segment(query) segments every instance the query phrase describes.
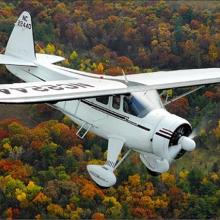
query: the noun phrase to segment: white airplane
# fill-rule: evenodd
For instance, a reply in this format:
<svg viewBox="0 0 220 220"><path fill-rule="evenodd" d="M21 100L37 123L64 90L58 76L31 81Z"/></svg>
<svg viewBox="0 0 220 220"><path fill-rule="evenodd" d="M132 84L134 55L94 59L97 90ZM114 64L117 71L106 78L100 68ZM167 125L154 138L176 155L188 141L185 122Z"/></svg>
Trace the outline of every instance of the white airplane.
<svg viewBox="0 0 220 220"><path fill-rule="evenodd" d="M202 69L183 70L163 72L135 74L126 76L125 74L117 77L103 76L62 67L53 64L64 60L64 58L58 56L35 53L34 46L31 17L29 13L25 11L20 16L17 21L10 37L4 54L0 54L0 64L5 64L7 69L13 74L24 81L26 83L5 84L0 86L0 103L39 103L46 102L67 115L80 126L77 135L82 139L89 130L108 140L108 147L107 160L104 165L88 165L87 169L91 177L99 186L106 187L110 187L116 183L116 178L114 171L132 150L138 152L141 160L147 168L151 174L159 174L168 171L172 163L176 158L180 157L187 151L191 151L195 149L196 145L190 136L192 129L190 123L184 119L168 112L165 108L157 91L159 89L165 89L190 86L210 84L220 82L220 69L216 68ZM127 146L129 150L127 152L119 162L117 162L123 146ZM179 97L181 97L195 91L194 90Z"/></svg>

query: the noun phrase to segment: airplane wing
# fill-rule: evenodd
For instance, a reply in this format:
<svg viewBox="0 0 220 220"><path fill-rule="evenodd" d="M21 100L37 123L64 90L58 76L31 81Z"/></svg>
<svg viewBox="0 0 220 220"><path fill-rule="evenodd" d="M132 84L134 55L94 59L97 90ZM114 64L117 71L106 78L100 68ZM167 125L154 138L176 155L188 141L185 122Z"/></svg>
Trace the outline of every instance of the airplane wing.
<svg viewBox="0 0 220 220"><path fill-rule="evenodd" d="M103 79L84 78L82 79L66 80L58 81L36 82L26 83L4 84L0 85L0 103L29 103L56 102L60 101L94 97L106 95L122 94L126 94L131 92L144 90L146 86L141 86L140 84L132 83L124 84L123 82Z"/></svg>
<svg viewBox="0 0 220 220"><path fill-rule="evenodd" d="M164 71L149 73L144 73L128 75L126 77L128 81L139 83L146 85L146 90L154 89L158 90L159 89L167 89L181 87L193 86L198 85L202 85L220 83L220 68L208 68L206 69L192 69L184 70L168 71ZM124 77L119 75L118 79L123 79Z"/></svg>
<svg viewBox="0 0 220 220"><path fill-rule="evenodd" d="M208 69L178 70L176 71L162 72L127 75L125 80L123 76L117 77L108 77L108 79L89 77L67 80L56 81L24 83L6 84L0 85L0 103L31 103L54 102L68 100L81 99L100 96L119 94L126 94L137 91L143 91L157 89L164 89L209 84L220 83L220 69L216 68L212 68Z"/></svg>

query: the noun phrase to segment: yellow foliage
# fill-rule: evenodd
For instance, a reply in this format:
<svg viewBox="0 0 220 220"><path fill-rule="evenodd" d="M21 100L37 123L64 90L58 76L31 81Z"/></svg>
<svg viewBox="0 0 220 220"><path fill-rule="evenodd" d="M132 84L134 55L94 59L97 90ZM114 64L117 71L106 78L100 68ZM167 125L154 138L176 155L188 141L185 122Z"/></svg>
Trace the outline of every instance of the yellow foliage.
<svg viewBox="0 0 220 220"><path fill-rule="evenodd" d="M202 184L204 184L204 185L208 183L208 178L206 177L205 176L202 180Z"/></svg>
<svg viewBox="0 0 220 220"><path fill-rule="evenodd" d="M80 215L83 213L83 209L82 208L78 208L74 211L71 211L70 218L71 219L80 219Z"/></svg>
<svg viewBox="0 0 220 220"><path fill-rule="evenodd" d="M155 209L156 208L167 208L169 203L168 198L165 196L160 196L162 197L158 197L154 202Z"/></svg>
<svg viewBox="0 0 220 220"><path fill-rule="evenodd" d="M152 48L153 47L156 47L158 45L158 41L157 40L153 40L151 43Z"/></svg>
<svg viewBox="0 0 220 220"><path fill-rule="evenodd" d="M48 54L55 54L56 49L54 45L49 43L46 47L45 50Z"/></svg>
<svg viewBox="0 0 220 220"><path fill-rule="evenodd" d="M189 173L187 170L182 170L181 172L180 170L179 177L180 179L185 180Z"/></svg>
<svg viewBox="0 0 220 220"><path fill-rule="evenodd" d="M218 59L219 54L218 49L214 43L211 43L209 47L209 54L210 60L214 62L215 61Z"/></svg>
<svg viewBox="0 0 220 220"><path fill-rule="evenodd" d="M217 173L213 172L213 174L212 172L210 178L213 182L217 182L219 179L219 177Z"/></svg>
<svg viewBox="0 0 220 220"><path fill-rule="evenodd" d="M76 60L78 57L78 55L76 51L73 51L70 56L70 60Z"/></svg>
<svg viewBox="0 0 220 220"><path fill-rule="evenodd" d="M171 186L175 184L175 176L174 175L167 172L166 173L162 173L161 176L161 181L169 186Z"/></svg>
<svg viewBox="0 0 220 220"><path fill-rule="evenodd" d="M146 196L153 196L155 191L154 192L154 187L152 183L153 182L148 182L145 184L146 190L144 190L143 194Z"/></svg>
<svg viewBox="0 0 220 220"><path fill-rule="evenodd" d="M173 95L173 91L174 90L171 89L167 90L167 95L168 97L172 97Z"/></svg>
<svg viewBox="0 0 220 220"><path fill-rule="evenodd" d="M64 56L64 54L62 50L58 49L57 51L57 55L60 56Z"/></svg>
<svg viewBox="0 0 220 220"><path fill-rule="evenodd" d="M132 176L129 176L129 180L128 180L131 185L132 186L136 186L140 185L140 175L138 174L136 174Z"/></svg>
<svg viewBox="0 0 220 220"><path fill-rule="evenodd" d="M121 209L121 204L117 201L115 197L111 196L111 197L106 196L103 201L104 204L109 206L109 205L119 208L117 209Z"/></svg>
<svg viewBox="0 0 220 220"><path fill-rule="evenodd" d="M102 63L99 63L95 71L100 74L102 74L104 70L104 67Z"/></svg>
<svg viewBox="0 0 220 220"><path fill-rule="evenodd" d="M140 198L140 200L139 204L142 206L146 207L150 209L153 209L154 207L154 202L150 196L144 196Z"/></svg>
<svg viewBox="0 0 220 220"><path fill-rule="evenodd" d="M26 193L19 189L16 189L15 195L16 193L16 199L20 202L25 202L27 200L27 196Z"/></svg>
<svg viewBox="0 0 220 220"><path fill-rule="evenodd" d="M48 205L47 208L48 213L54 215L61 217L63 216L64 212L63 208L59 205L55 204L52 204L52 203Z"/></svg>
<svg viewBox="0 0 220 220"><path fill-rule="evenodd" d="M11 145L9 143L5 143L4 145L3 143L3 148L6 150L10 150L11 149Z"/></svg>
<svg viewBox="0 0 220 220"><path fill-rule="evenodd" d="M33 181L29 181L28 186L27 184L27 189L31 191L31 190L35 188L36 185L35 185Z"/></svg>
<svg viewBox="0 0 220 220"><path fill-rule="evenodd" d="M104 162L101 160L95 159L93 159L89 161L88 164L101 165L103 165Z"/></svg>

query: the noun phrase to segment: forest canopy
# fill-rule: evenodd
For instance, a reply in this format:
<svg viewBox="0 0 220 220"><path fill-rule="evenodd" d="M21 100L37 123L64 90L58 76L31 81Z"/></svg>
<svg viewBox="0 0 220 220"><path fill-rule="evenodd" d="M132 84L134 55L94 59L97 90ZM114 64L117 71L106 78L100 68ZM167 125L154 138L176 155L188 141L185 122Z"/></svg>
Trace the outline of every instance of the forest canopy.
<svg viewBox="0 0 220 220"><path fill-rule="evenodd" d="M151 177L141 162L138 154L134 153L123 163L117 171L118 182L115 186L108 189L101 189L91 181L86 170L86 164L104 164L106 157L106 142L90 133L83 141L76 137L76 125L67 117L56 112L46 105L32 105L25 108L18 106L1 106L0 117L0 218L45 219L55 218L70 219L125 219L138 218L142 219L155 218L220 218L220 113L219 109L220 95L220 90L218 86L200 90L197 94L180 99L168 106L169 110L190 120L193 126L198 128L199 137L196 141L199 148L191 154L187 154L173 165L171 171L163 174L158 177ZM220 1L114 1L96 0L92 1L42 0L1 0L0 5L0 51L4 51L14 23L21 12L25 10L31 12L33 25L36 51L40 53L56 54L67 59L61 64L68 67L100 74L121 75L123 69L126 74L164 70L219 67L220 55ZM0 83L17 81L1 65L0 70ZM5 118L5 112L10 110L13 116ZM18 115L24 113L24 118Z"/></svg>

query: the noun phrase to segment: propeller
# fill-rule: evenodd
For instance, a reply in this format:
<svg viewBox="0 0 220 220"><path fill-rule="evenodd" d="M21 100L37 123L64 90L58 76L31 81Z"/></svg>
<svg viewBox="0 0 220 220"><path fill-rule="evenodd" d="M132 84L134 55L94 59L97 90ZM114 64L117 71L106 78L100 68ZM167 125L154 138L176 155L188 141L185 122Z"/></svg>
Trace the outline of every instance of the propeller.
<svg viewBox="0 0 220 220"><path fill-rule="evenodd" d="M199 135L199 131L207 126L207 118L204 117L197 126L197 127L194 128L193 131L189 131L186 127L182 126L176 130L174 136L172 141L171 139L171 145L169 148L169 155L171 161L174 157L174 159L178 159L184 155L187 151L192 151L195 149L196 145L195 141L192 139L194 139Z"/></svg>
<svg viewBox="0 0 220 220"><path fill-rule="evenodd" d="M196 144L194 140L190 137L185 136L181 136L179 140L177 145L172 145L174 146L169 147L169 160L178 159L184 155L187 151L192 151L196 148Z"/></svg>
<svg viewBox="0 0 220 220"><path fill-rule="evenodd" d="M186 151L190 151L194 150L196 146L195 141L191 137L192 131L191 127L187 124L184 124L182 125L176 129L171 139L169 149L168 156L170 161L174 159L178 159L183 156L186 152Z"/></svg>

